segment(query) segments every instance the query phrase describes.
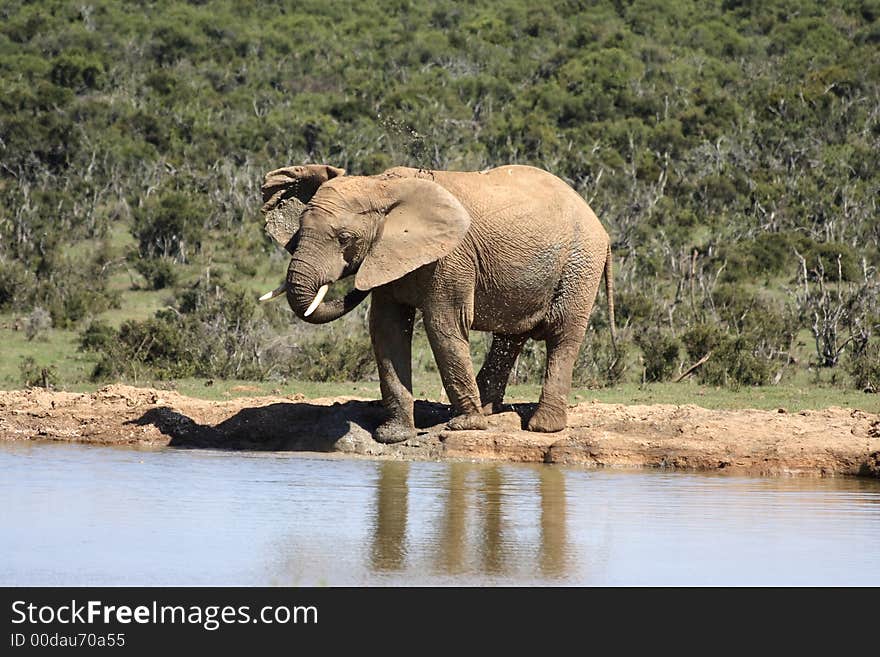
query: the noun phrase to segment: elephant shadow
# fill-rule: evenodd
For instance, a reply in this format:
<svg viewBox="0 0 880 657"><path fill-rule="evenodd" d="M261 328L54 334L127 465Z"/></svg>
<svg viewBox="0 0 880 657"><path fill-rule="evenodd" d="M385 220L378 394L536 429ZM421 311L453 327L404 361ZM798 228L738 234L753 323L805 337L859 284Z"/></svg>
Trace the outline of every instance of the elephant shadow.
<svg viewBox="0 0 880 657"><path fill-rule="evenodd" d="M348 400L327 406L303 402L275 403L258 407L245 408L217 424L203 424L181 412L168 407L151 408L139 417L126 423L138 426L152 425L169 438L168 446L182 448L222 449L270 451L306 451L327 452L336 451L338 442L344 438L350 441L373 444L372 434L385 417L385 411L379 401ZM434 428L443 426L453 415L448 405L417 399L414 410L415 423L421 437L427 436Z"/></svg>

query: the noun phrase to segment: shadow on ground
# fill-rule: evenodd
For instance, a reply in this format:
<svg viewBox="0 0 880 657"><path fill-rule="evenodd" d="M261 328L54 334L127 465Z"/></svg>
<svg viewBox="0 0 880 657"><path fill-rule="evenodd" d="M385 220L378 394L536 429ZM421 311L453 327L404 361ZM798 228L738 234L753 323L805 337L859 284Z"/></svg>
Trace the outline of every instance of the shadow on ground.
<svg viewBox="0 0 880 657"><path fill-rule="evenodd" d="M352 448L359 442L383 448L372 439L372 433L385 416L380 401L350 401L321 405L302 402L278 403L241 410L231 417L215 425L201 424L184 414L167 407L152 408L139 417L126 423L139 426L152 425L169 438L169 446L184 448L195 448L304 451L365 451ZM429 433L436 434L451 417L451 407L440 403L417 400L415 404L415 420L420 436L413 443L427 439Z"/></svg>

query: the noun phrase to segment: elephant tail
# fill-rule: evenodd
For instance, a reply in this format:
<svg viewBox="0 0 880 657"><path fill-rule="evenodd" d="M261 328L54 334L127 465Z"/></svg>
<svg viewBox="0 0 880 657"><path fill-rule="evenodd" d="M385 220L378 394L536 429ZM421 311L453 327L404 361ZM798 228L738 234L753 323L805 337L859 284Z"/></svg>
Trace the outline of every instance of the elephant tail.
<svg viewBox="0 0 880 657"><path fill-rule="evenodd" d="M612 345L615 355L617 353L614 302L613 286L612 254L610 240L607 246L605 263L604 268L605 285L608 308L608 316Z"/></svg>

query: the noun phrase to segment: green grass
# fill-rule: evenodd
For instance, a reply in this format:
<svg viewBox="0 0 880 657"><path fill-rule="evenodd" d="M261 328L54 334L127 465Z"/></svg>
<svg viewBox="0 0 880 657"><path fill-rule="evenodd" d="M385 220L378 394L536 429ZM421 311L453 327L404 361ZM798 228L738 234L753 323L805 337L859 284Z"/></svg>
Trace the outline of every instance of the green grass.
<svg viewBox="0 0 880 657"><path fill-rule="evenodd" d="M99 315L99 318L118 328L126 320L145 320L153 316L156 311L168 305L168 300L173 296L169 290L160 290L156 291L143 289L132 290L127 273L121 273L113 276L110 282L110 290L119 291L120 308L110 309ZM124 289L118 280L125 276L126 282Z"/></svg>
<svg viewBox="0 0 880 657"><path fill-rule="evenodd" d="M32 357L39 366L54 366L58 372L60 384L65 387L77 384L86 384L96 361L92 355L77 352L78 336L75 331L51 330L32 340L28 340L24 330L14 330L14 320L8 316L1 316L0 321L0 341L2 352L0 359L0 389L13 389L21 387L20 365L24 358Z"/></svg>
<svg viewBox="0 0 880 657"><path fill-rule="evenodd" d="M642 404L692 404L711 409L736 409L749 408L770 410L781 408L791 412L807 409L819 409L834 406L858 409L867 412L880 413L880 395L826 386L803 386L791 383L731 390L684 382L680 383L654 383L643 386L636 384L626 384L606 389L573 391L572 402L594 400L606 403ZM513 389L514 396L519 391Z"/></svg>
<svg viewBox="0 0 880 657"><path fill-rule="evenodd" d="M372 398L379 398L379 389L378 382L330 382L292 381L284 383L268 381L264 382L237 380L182 379L172 382L159 382L159 386L172 388L184 395L202 399L215 400L243 397L253 397L267 395L293 396L299 394L308 399L345 396Z"/></svg>
<svg viewBox="0 0 880 657"><path fill-rule="evenodd" d="M639 384L629 383L603 389L574 389L570 396L571 403L590 402L633 404L693 404L712 409L756 408L769 410L783 408L790 412L836 406L851 408L880 414L880 395L864 393L836 386L829 382L813 383L805 374L777 385L733 390L696 384L691 382ZM7 322L0 321L0 338L4 345L4 357L0 362L0 390L21 388L19 365L23 357L32 356L39 365L55 365L59 374L59 388L75 392L93 391L105 384L89 381L89 375L95 361L93 356L76 352L77 336L73 331L50 331L45 339L27 340L23 332L10 329ZM189 378L173 381L140 380L123 382L134 385L175 390L186 396L209 400L271 395L292 396L300 394L307 398L347 396L376 399L380 397L378 381L345 382L210 380ZM436 372L417 372L414 377L414 393L417 398L448 402ZM540 385L513 385L508 388L506 402L536 402L540 394Z"/></svg>
<svg viewBox="0 0 880 657"><path fill-rule="evenodd" d="M802 386L790 383L770 386L732 390L684 383L625 384L605 389L574 389L569 397L572 404L595 400L604 403L639 404L692 404L712 409L729 409L750 408L770 410L783 408L790 412L836 406L858 409L867 412L880 413L880 395L824 386ZM329 383L297 381L282 383L242 381L215 381L207 387L204 380L187 379L175 382L174 389L185 395L211 400L272 394L289 395L301 394L308 398L348 396L378 399L380 395L378 382L362 382ZM414 387L415 396L420 399L449 401L441 392L439 377L432 379L430 375L416 376ZM515 385L508 388L507 402L536 402L540 394L540 385Z"/></svg>
<svg viewBox="0 0 880 657"><path fill-rule="evenodd" d="M800 368L776 386L744 387L736 390L700 385L690 380L680 383L624 383L610 388L598 389L579 388L571 392L570 403L592 402L630 404L693 404L712 409L756 408L761 409L783 408L792 412L836 406L859 409L867 412L880 413L880 395L864 393L844 387L847 378L843 372L821 372L820 378ZM20 365L24 358L31 357L41 366L55 366L61 389L77 392L93 391L104 385L89 380L97 357L77 351L79 336L77 330L51 330L33 340L28 340L23 329L15 329L17 316L0 314L0 342L3 346L0 361L0 389L16 389L22 387ZM145 380L123 382L134 385L176 390L185 395L210 400L269 395L291 396L301 394L307 398L350 396L378 399L380 395L378 381L357 382L265 381L186 379L167 381ZM126 318L146 318L165 303L166 291L128 291L122 295L123 307L103 313L100 317L116 325ZM436 371L425 371L425 364L432 360L424 344L414 350L414 393L417 398L448 402ZM540 394L540 385L510 385L506 402L536 402ZM271 275L265 267L267 280Z"/></svg>

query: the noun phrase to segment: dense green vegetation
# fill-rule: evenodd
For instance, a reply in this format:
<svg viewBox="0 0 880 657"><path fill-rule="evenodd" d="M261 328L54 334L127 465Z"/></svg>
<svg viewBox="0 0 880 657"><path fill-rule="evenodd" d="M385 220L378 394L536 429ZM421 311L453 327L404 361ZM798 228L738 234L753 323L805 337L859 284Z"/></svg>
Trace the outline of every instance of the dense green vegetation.
<svg viewBox="0 0 880 657"><path fill-rule="evenodd" d="M710 357L688 377L705 386L830 385L880 390L880 214L880 0L663 0L564 1L542 6L524 0L450 1L367 0L357 3L238 1L81 2L9 0L0 5L0 338L3 342L2 386L49 382L75 387L90 379L148 381L210 377L267 381L371 379L375 376L364 321L365 308L327 327L303 326L282 303L258 307L255 297L281 280L287 257L261 232L259 184L264 171L291 163L326 162L363 174L399 164L473 170L517 161L545 168L567 180L588 200L614 237L620 352L612 351L601 297L575 377L581 388L673 380L706 355ZM541 380L542 347L529 343L517 366L513 382L533 385ZM425 376L435 368L422 333L417 336L416 367ZM473 336L475 357L486 350L486 336Z"/></svg>

